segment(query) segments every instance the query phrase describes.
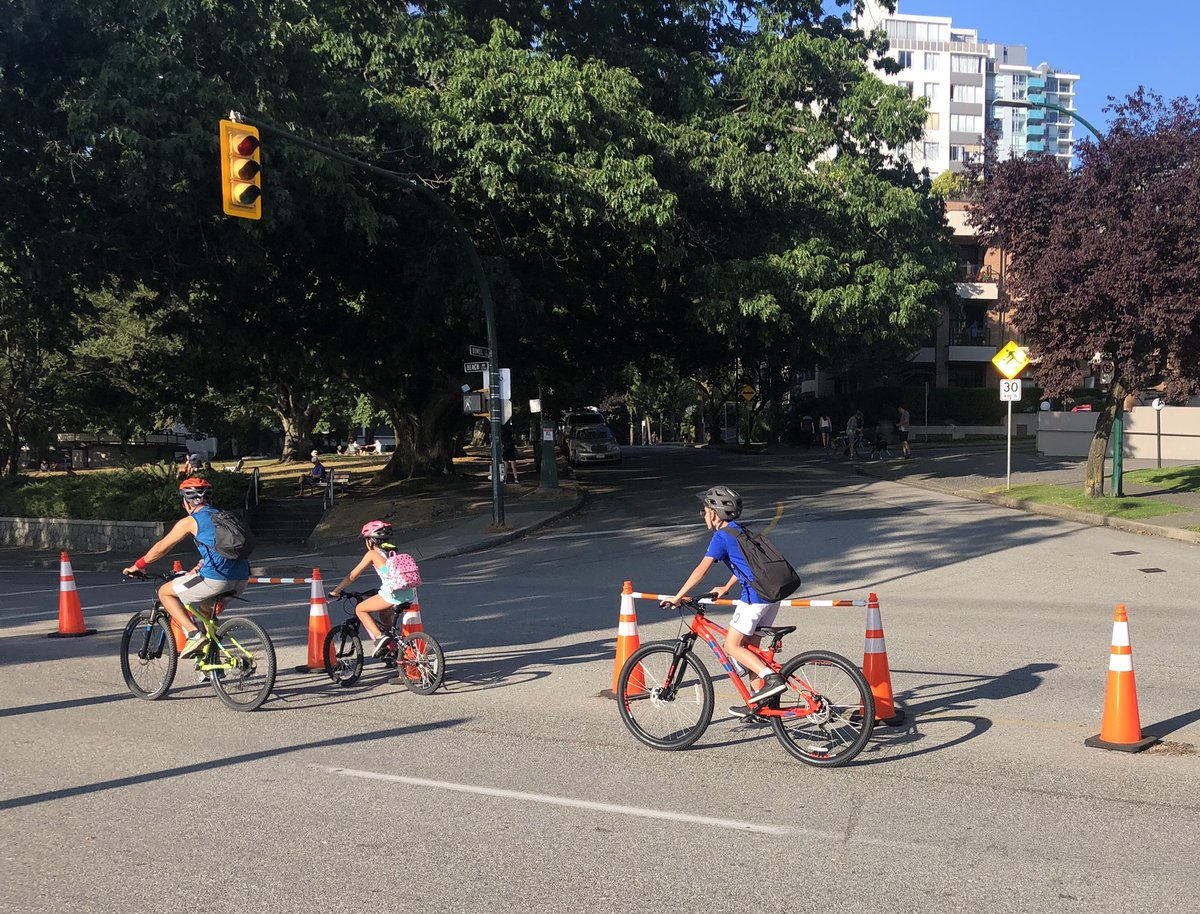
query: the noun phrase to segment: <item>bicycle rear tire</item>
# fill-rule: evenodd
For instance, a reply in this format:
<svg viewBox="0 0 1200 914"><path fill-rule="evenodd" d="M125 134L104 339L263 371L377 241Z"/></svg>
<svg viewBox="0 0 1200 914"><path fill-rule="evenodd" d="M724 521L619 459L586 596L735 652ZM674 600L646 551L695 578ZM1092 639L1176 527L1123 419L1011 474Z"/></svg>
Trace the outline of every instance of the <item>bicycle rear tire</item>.
<svg viewBox="0 0 1200 914"><path fill-rule="evenodd" d="M163 613L144 609L130 618L121 637L120 659L123 678L130 692L140 699L154 701L164 696L172 684L177 670L178 656L168 617Z"/></svg>
<svg viewBox="0 0 1200 914"><path fill-rule="evenodd" d="M445 669L444 653L440 645L434 637L422 631L413 633L398 640L396 659L397 680L402 681L409 690L420 695L430 695L444 683Z"/></svg>
<svg viewBox="0 0 1200 914"><path fill-rule="evenodd" d="M621 719L634 737L647 746L664 751L680 750L693 745L705 732L711 720L714 704L714 694L711 680L703 664L690 651L675 662L676 643L646 644L633 653L623 666L618 677L616 698Z"/></svg>
<svg viewBox="0 0 1200 914"><path fill-rule="evenodd" d="M323 659L325 671L336 684L345 687L355 684L361 676L364 666L363 646L360 637L353 626L344 623L331 629L325 639L323 649Z"/></svg>
<svg viewBox="0 0 1200 914"><path fill-rule="evenodd" d="M223 621L215 635L220 648L219 659L233 663L234 669L209 671L211 683L218 697L230 708L240 711L253 711L265 702L273 688L276 674L276 657L271 639L263 628L248 618L232 617Z"/></svg>
<svg viewBox="0 0 1200 914"><path fill-rule="evenodd" d="M813 650L798 655L783 666L779 674L788 682L789 689L772 702L771 707L786 711L814 711L808 714L785 717L770 716L776 736L790 754L804 763L817 767L837 767L848 763L860 753L870 739L875 724L875 703L870 687L857 665L845 657L829 651Z"/></svg>

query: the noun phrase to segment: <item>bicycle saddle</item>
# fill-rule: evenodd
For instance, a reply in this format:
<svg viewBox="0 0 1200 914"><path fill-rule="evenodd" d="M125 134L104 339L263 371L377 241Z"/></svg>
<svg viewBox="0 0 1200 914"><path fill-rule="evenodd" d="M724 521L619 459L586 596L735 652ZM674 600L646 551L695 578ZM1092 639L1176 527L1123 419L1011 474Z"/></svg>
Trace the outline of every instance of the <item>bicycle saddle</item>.
<svg viewBox="0 0 1200 914"><path fill-rule="evenodd" d="M768 626L758 626L756 629L756 634L760 632L776 637L782 637L797 630L797 626L786 626L782 627Z"/></svg>

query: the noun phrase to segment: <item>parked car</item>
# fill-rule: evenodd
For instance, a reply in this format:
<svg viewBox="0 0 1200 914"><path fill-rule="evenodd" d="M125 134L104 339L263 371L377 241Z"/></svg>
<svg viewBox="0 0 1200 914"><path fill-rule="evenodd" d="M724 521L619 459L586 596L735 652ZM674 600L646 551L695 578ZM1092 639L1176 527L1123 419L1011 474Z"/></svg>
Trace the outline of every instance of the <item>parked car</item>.
<svg viewBox="0 0 1200 914"><path fill-rule="evenodd" d="M622 463L622 453L613 433L606 425L593 425L589 424L576 427L567 441L568 463L574 468L583 463L603 462Z"/></svg>
<svg viewBox="0 0 1200 914"><path fill-rule="evenodd" d="M568 453L568 442L577 428L584 426L606 425L603 416L598 409L588 407L583 409L569 410L564 413L562 422L559 427L558 442L564 453Z"/></svg>

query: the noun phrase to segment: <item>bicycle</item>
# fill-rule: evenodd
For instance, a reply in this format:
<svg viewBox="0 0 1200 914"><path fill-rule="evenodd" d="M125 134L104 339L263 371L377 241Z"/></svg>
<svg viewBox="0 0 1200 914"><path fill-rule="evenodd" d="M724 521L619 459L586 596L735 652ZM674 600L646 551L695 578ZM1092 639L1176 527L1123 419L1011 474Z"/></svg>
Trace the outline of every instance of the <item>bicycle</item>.
<svg viewBox="0 0 1200 914"><path fill-rule="evenodd" d="M770 638L767 648L745 646L787 681L788 690L757 707L749 719L770 722L786 751L804 763L819 767L839 767L854 759L870 740L876 720L873 693L858 667L849 659L827 650L809 650L779 665L775 660L785 636L795 631L796 626L759 626L755 634ZM714 704L713 683L703 663L692 651L698 637L708 644L744 701L749 702L751 694L720 645L728 631L707 618L701 601L713 599L712 595L685 598L678 605L682 625L685 607L694 616L675 641L646 644L634 652L623 666L618 678L617 699L621 718L633 736L646 745L661 750L680 750L693 745L703 734L711 721Z"/></svg>
<svg viewBox="0 0 1200 914"><path fill-rule="evenodd" d="M250 711L259 708L271 694L276 676L276 660L273 644L263 628L248 618L238 617L218 618L226 600L237 593L232 590L214 596L213 616L209 618L186 607L193 621L204 628L208 643L195 655L195 669L208 679L220 700L235 711ZM121 641L120 653L122 673L127 687L138 698L153 701L163 697L173 683L179 660L169 615L156 595L152 608L135 613L126 624ZM172 580L177 574L142 574L125 576L132 580Z"/></svg>
<svg viewBox="0 0 1200 914"><path fill-rule="evenodd" d="M430 695L444 684L445 667L444 652L434 637L422 631L403 636L401 626L402 614L413 605L408 601L396 605L392 624L380 630L389 639L381 658L386 668L400 667L397 677L411 691L420 695ZM344 607L349 617L346 621L332 628L326 636L323 648L323 659L326 672L337 685L348 687L357 682L364 669L363 645L360 635L361 623L354 610L361 601L375 594L376 589L362 592L342 591L337 598L339 602L350 598L354 605Z"/></svg>

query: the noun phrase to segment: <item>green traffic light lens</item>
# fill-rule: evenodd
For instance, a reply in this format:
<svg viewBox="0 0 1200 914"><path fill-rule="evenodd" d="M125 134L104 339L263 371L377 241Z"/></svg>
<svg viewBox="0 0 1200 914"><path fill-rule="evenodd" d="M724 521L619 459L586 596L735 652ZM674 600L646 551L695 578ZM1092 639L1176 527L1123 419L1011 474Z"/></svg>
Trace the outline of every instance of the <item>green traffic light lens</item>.
<svg viewBox="0 0 1200 914"><path fill-rule="evenodd" d="M261 195L261 191L259 187L252 185L237 188L234 195L236 202L242 205L251 205L255 203Z"/></svg>

